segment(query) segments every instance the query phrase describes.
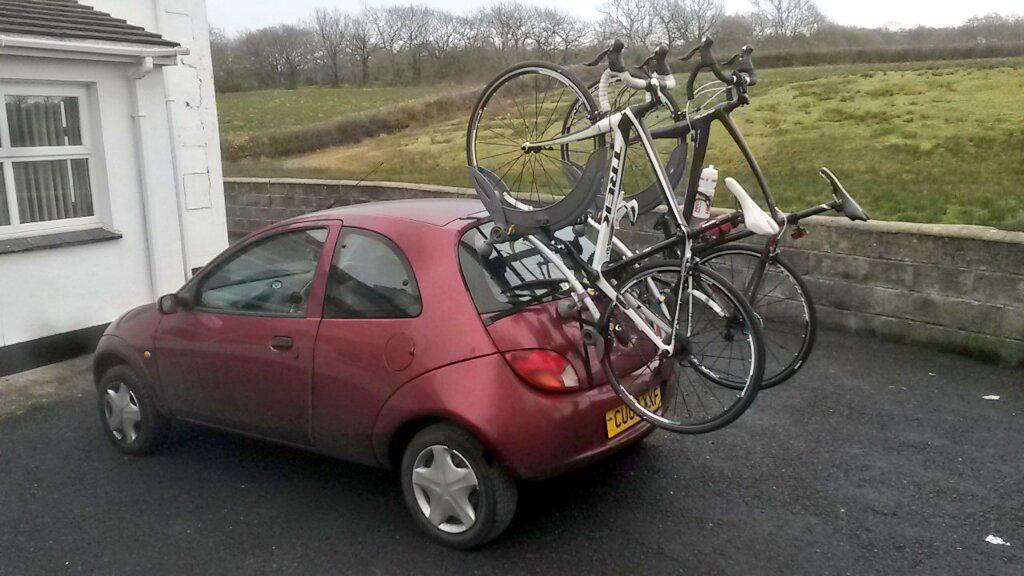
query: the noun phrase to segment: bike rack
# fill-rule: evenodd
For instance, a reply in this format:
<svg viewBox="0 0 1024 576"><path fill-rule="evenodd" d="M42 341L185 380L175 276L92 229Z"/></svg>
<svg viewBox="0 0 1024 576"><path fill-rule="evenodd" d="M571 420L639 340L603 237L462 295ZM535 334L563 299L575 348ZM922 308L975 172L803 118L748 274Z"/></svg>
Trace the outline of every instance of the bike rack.
<svg viewBox="0 0 1024 576"><path fill-rule="evenodd" d="M575 182L569 181L573 186L564 199L546 208L536 209L521 208L511 205L507 197L509 190L499 176L485 168L469 166L468 170L478 196L494 220L496 226L492 231L495 240L504 241L509 236L526 236L546 230L557 230L578 223L585 214L592 209L593 203L589 200L596 196L603 196L601 192L606 182L610 163L608 150L604 148L593 151ZM570 171L566 170L567 179L572 177Z"/></svg>

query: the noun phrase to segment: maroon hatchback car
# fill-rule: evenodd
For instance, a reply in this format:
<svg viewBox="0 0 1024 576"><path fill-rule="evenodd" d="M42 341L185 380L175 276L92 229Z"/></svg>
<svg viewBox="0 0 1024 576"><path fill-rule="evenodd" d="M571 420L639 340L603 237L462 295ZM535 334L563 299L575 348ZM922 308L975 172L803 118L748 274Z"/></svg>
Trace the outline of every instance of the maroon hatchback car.
<svg viewBox="0 0 1024 576"><path fill-rule="evenodd" d="M297 217L254 233L225 251L176 293L127 313L110 325L99 345L93 367L106 434L119 450L137 455L159 446L173 418L217 427L369 465L398 468L404 497L415 519L427 533L449 546L472 547L494 539L510 522L518 501L515 479L542 479L583 465L642 439L653 429L625 407L605 380L596 357L588 367L577 321L557 311L564 293L552 288L554 270L524 242L492 246L484 242L491 225L475 200L413 200L357 205Z"/></svg>

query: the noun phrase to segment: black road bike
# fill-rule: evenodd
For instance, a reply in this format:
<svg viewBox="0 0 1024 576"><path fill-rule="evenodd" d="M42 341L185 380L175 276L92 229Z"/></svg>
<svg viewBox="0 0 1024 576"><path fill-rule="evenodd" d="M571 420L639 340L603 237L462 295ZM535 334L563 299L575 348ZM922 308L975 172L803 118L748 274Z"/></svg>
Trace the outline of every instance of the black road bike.
<svg viewBox="0 0 1024 576"><path fill-rule="evenodd" d="M760 320L765 338L766 366L762 389L779 385L795 375L812 351L817 329L816 313L812 297L803 279L781 253L782 240L788 232L796 240L807 233L798 223L810 216L835 211L854 221L867 221L869 217L830 170L821 167L820 174L831 185L832 201L795 213L786 214L778 208L762 171L730 113L750 103L748 88L758 83L751 56L754 50L747 45L726 62L719 63L711 54L712 40L706 39L680 60L687 63L696 57L685 84L686 106L679 106L675 99L668 99L664 108L649 122L650 136L663 144L659 148L673 187L683 186L681 212L688 221L692 220L698 185L714 123L720 123L738 148L754 176L769 212L780 226L779 232L767 238L763 248L737 243L753 235L749 230L732 230L732 213L719 218L721 224L697 244L694 250L702 264L720 273L744 293ZM576 125L584 118L607 113L646 101L649 95L624 84L613 84L596 111L592 107L596 100L601 100L599 80L589 86L590 99L580 98L570 110L563 122L567 128ZM655 183L633 181L629 197L636 200L641 213L652 210L662 203ZM660 46L641 66L648 75L661 78L671 74L666 46ZM658 224L668 239L675 233L672 221L663 218ZM627 165L634 174L644 174L635 159L627 158ZM698 86L697 81L705 70L712 74L712 80Z"/></svg>

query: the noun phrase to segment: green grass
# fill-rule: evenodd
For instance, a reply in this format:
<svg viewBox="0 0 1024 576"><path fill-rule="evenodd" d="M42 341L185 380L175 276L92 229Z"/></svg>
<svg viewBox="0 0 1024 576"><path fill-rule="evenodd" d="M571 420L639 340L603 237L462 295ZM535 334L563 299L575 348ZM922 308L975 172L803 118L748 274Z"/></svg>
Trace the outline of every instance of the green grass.
<svg viewBox="0 0 1024 576"><path fill-rule="evenodd" d="M760 72L760 83L752 89L752 105L733 114L765 173L778 204L783 210L795 211L828 199L828 187L817 174L817 167L830 166L874 219L985 225L1024 231L1024 58L931 63L875 64L776 69ZM295 157L229 164L225 167L229 175L359 179L383 161L372 179L468 186L464 150L466 116L369 139L352 146L331 148ZM719 127L714 132L707 162L718 165L722 178L733 175L753 193L757 187L730 140ZM723 185L718 198L726 199Z"/></svg>
<svg viewBox="0 0 1024 576"><path fill-rule="evenodd" d="M436 92L437 86L375 87L366 88L350 87L335 88L305 87L294 90L267 90L248 92L218 94L217 101L221 135L242 135L310 125L330 121L348 115L421 98Z"/></svg>

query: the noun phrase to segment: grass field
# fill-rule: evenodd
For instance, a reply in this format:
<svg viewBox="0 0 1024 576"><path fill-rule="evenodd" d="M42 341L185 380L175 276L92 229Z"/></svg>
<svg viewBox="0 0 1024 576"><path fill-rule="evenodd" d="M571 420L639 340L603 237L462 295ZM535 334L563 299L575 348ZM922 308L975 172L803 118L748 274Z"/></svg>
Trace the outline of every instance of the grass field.
<svg viewBox="0 0 1024 576"><path fill-rule="evenodd" d="M818 166L830 166L874 219L989 225L1005 229L1024 230L1024 58L930 63L849 65L764 70L752 92L752 105L733 114L762 167L781 209L794 211L827 198L827 187L817 174ZM464 116L367 140L355 145L331 148L293 157L226 164L229 175L359 179L384 162L371 179L434 183L468 186L465 164L465 132L469 109ZM734 176L752 191L756 189L725 131L715 132L707 162L717 164L723 177ZM301 117L301 106L290 104L284 107L293 118ZM375 98L352 99L351 107L365 106ZM245 117L251 113L235 109L232 115ZM264 104L259 95L250 97Z"/></svg>
<svg viewBox="0 0 1024 576"><path fill-rule="evenodd" d="M437 86L407 86L403 87L346 87L336 88L306 87L295 90L268 90L248 92L218 94L217 101L221 134L226 135L241 135L309 125L324 122L344 116L425 97L438 90Z"/></svg>

